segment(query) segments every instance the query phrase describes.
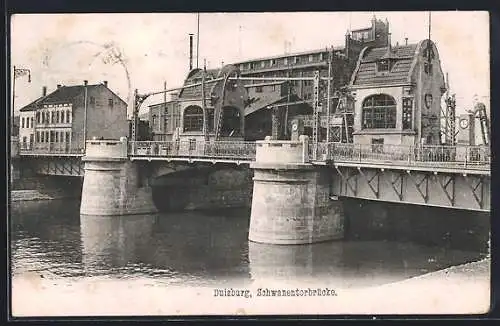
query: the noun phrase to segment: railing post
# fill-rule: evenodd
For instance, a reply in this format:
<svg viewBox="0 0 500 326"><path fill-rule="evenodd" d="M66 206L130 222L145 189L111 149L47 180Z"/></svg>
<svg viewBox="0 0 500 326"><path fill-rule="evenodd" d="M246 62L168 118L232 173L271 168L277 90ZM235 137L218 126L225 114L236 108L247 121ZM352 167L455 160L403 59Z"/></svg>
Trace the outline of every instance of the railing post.
<svg viewBox="0 0 500 326"><path fill-rule="evenodd" d="M358 144L359 146L359 162L361 162L361 145L363 144Z"/></svg>
<svg viewBox="0 0 500 326"><path fill-rule="evenodd" d="M470 152L470 146L467 146L466 148L465 155L464 164L464 168L468 167L467 166L467 157L469 156Z"/></svg>
<svg viewBox="0 0 500 326"><path fill-rule="evenodd" d="M309 142L309 137L305 135L301 135L300 137L299 135L299 140L303 141L302 142L302 163L306 163L309 162L309 148L308 150Z"/></svg>

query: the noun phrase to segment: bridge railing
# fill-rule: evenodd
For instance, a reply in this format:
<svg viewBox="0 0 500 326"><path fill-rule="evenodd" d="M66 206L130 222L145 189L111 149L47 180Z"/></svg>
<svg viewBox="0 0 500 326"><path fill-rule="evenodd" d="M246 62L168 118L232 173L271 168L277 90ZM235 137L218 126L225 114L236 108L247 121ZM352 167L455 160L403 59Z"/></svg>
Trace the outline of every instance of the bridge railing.
<svg viewBox="0 0 500 326"><path fill-rule="evenodd" d="M319 143L317 149L317 161L322 161L331 160L339 162L361 162L390 163L404 165L417 165L438 163L442 166L460 166L472 168L491 164L491 152L489 147L485 146L452 146L430 145L417 146L376 144L378 145L365 144L327 143ZM314 157L314 146L311 144L309 152L310 158Z"/></svg>
<svg viewBox="0 0 500 326"><path fill-rule="evenodd" d="M240 160L251 161L255 159L256 147L256 142L230 141L204 142L196 141L130 141L128 147L128 152L130 156L161 157L183 157L194 158L221 159Z"/></svg>
<svg viewBox="0 0 500 326"><path fill-rule="evenodd" d="M19 143L19 148L20 154L55 154L53 155L60 154L62 155L67 154L84 154L84 150L82 144L73 144L57 142L47 143L23 143Z"/></svg>

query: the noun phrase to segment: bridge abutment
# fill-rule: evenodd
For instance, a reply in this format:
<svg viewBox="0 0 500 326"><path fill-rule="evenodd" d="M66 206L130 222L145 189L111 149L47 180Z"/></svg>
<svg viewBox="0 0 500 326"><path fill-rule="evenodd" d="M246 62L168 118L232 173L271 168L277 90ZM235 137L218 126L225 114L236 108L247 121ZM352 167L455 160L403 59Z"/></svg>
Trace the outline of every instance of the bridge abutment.
<svg viewBox="0 0 500 326"><path fill-rule="evenodd" d="M81 215L121 215L144 214L157 212L152 196L152 190L149 184L143 182L139 172L140 166L135 162L130 162L127 157L127 143L125 139L120 141L91 141L87 142L86 156L82 158L85 162L85 170L80 211Z"/></svg>
<svg viewBox="0 0 500 326"><path fill-rule="evenodd" d="M344 220L342 205L339 201L332 201L329 195L330 189L329 174L325 168L312 165L307 161L307 138L303 136L300 141L275 141L267 139L257 142L256 161L250 165L254 172L254 183L249 233L249 241L273 244L306 244L343 238L344 234L343 228Z"/></svg>

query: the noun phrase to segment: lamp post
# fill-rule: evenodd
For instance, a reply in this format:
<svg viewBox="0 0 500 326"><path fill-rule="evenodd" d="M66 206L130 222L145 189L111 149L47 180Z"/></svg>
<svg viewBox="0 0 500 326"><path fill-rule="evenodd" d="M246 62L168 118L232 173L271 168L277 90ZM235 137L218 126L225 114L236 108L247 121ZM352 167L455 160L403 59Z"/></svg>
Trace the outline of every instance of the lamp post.
<svg viewBox="0 0 500 326"><path fill-rule="evenodd" d="M11 114L12 112L11 123L11 134L14 130L14 120L15 100L15 80L20 77L22 77L28 75L28 81L30 84L31 80L31 73L30 69L20 68L16 68L16 66L13 67L14 75L13 81L12 96L12 107Z"/></svg>

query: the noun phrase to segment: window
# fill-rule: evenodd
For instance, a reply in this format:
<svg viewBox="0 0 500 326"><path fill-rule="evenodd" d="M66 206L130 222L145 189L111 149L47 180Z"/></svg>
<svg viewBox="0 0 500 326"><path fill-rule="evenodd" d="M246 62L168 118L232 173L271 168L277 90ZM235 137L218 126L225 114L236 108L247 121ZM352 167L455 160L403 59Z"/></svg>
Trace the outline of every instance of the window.
<svg viewBox="0 0 500 326"><path fill-rule="evenodd" d="M384 94L368 96L363 102L362 109L362 129L381 129L396 128L396 105L395 101L391 96Z"/></svg>
<svg viewBox="0 0 500 326"><path fill-rule="evenodd" d="M190 151L195 150L196 150L196 139L189 139L189 149Z"/></svg>
<svg viewBox="0 0 500 326"><path fill-rule="evenodd" d="M275 65L276 61L275 59L271 59L270 61L270 65L273 66Z"/></svg>
<svg viewBox="0 0 500 326"><path fill-rule="evenodd" d="M207 125L208 130L206 131L210 132L214 131L214 111L213 109L209 109L207 110L208 122L208 127Z"/></svg>
<svg viewBox="0 0 500 326"><path fill-rule="evenodd" d="M65 112L63 111L61 111L61 123L64 123L65 121Z"/></svg>
<svg viewBox="0 0 500 326"><path fill-rule="evenodd" d="M38 130L36 133L36 141L37 143L40 142L40 133Z"/></svg>
<svg viewBox="0 0 500 326"><path fill-rule="evenodd" d="M309 55L308 57L308 61L311 62L313 61L313 55Z"/></svg>
<svg viewBox="0 0 500 326"><path fill-rule="evenodd" d="M201 107L194 105L187 107L184 112L183 122L183 130L186 131L202 131L203 129L203 111Z"/></svg>
<svg viewBox="0 0 500 326"><path fill-rule="evenodd" d="M41 123L41 117L40 112L36 112L36 117L37 123Z"/></svg>
<svg viewBox="0 0 500 326"><path fill-rule="evenodd" d="M22 117L21 122L21 128L24 128L25 126L25 119L26 118Z"/></svg>
<svg viewBox="0 0 500 326"><path fill-rule="evenodd" d="M163 130L164 133L168 132L169 128L168 129L169 124L169 120L168 117L164 117L164 121Z"/></svg>
<svg viewBox="0 0 500 326"><path fill-rule="evenodd" d="M34 118L32 117L31 116L30 121L31 128L33 128L34 124L33 124L34 122Z"/></svg>
<svg viewBox="0 0 500 326"><path fill-rule="evenodd" d="M157 121L157 117L158 116L154 115L152 117L152 129L155 130L156 128Z"/></svg>
<svg viewBox="0 0 500 326"><path fill-rule="evenodd" d="M56 113L56 122L59 123L60 121L60 113L58 110Z"/></svg>
<svg viewBox="0 0 500 326"><path fill-rule="evenodd" d="M412 117L413 99L411 98L403 98L402 122L403 128L404 129L411 129L412 127Z"/></svg>
<svg viewBox="0 0 500 326"><path fill-rule="evenodd" d="M320 61L324 60L324 56L323 53L320 53L319 55L319 59Z"/></svg>
<svg viewBox="0 0 500 326"><path fill-rule="evenodd" d="M66 113L66 123L70 123L71 122L70 120L71 114L69 110L67 110Z"/></svg>
<svg viewBox="0 0 500 326"><path fill-rule="evenodd" d="M41 132L41 141L42 143L45 142L45 132Z"/></svg>
<svg viewBox="0 0 500 326"><path fill-rule="evenodd" d="M261 61L260 65L261 63L261 68L264 68L265 67L265 63L266 62L262 61Z"/></svg>
<svg viewBox="0 0 500 326"><path fill-rule="evenodd" d="M50 118L51 123L55 123L55 112L51 111L50 114L51 120Z"/></svg>
<svg viewBox="0 0 500 326"><path fill-rule="evenodd" d="M294 57L294 63L297 64L299 63L299 57Z"/></svg>
<svg viewBox="0 0 500 326"><path fill-rule="evenodd" d="M67 132L65 134L65 139L68 144L70 141L70 134L71 133Z"/></svg>
<svg viewBox="0 0 500 326"><path fill-rule="evenodd" d="M112 108L113 106L113 99L108 99L108 106Z"/></svg>
<svg viewBox="0 0 500 326"><path fill-rule="evenodd" d="M391 60L381 60L377 62L377 71L380 72L388 72L392 69L393 63Z"/></svg>
<svg viewBox="0 0 500 326"><path fill-rule="evenodd" d="M432 75L432 63L427 61L425 61L424 64L424 72L427 74Z"/></svg>
<svg viewBox="0 0 500 326"><path fill-rule="evenodd" d="M382 138L374 138L371 140L372 148L372 152L375 153L383 153L383 149L384 139Z"/></svg>
<svg viewBox="0 0 500 326"><path fill-rule="evenodd" d="M287 65L288 63L288 58L284 58L283 61L284 65Z"/></svg>
<svg viewBox="0 0 500 326"><path fill-rule="evenodd" d="M55 136L54 134L55 138L55 141L56 143L59 142L59 132L55 132Z"/></svg>

